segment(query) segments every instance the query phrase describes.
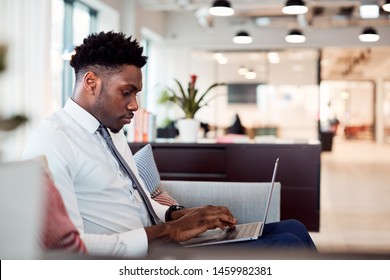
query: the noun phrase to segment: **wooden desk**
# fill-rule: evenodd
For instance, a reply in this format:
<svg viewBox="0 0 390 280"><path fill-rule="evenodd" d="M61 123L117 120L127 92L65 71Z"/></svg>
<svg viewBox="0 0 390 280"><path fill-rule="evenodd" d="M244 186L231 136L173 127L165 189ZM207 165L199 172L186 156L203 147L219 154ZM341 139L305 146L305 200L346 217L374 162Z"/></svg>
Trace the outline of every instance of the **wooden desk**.
<svg viewBox="0 0 390 280"><path fill-rule="evenodd" d="M280 157L279 166L276 181L281 182L281 219L295 218L303 222L310 231L319 231L320 191L320 164L321 144L298 144L207 144L185 143L151 143L156 163L162 180L185 180L251 182L266 182L271 180L275 158ZM137 152L145 143L131 143L130 146L133 153Z"/></svg>

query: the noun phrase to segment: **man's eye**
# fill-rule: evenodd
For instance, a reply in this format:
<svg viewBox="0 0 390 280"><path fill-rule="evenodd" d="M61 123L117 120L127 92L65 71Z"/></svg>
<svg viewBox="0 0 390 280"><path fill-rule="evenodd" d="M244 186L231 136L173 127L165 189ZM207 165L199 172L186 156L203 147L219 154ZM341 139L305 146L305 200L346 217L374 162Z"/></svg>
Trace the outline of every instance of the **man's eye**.
<svg viewBox="0 0 390 280"><path fill-rule="evenodd" d="M137 96L137 91L131 90L124 90L123 92L123 96Z"/></svg>

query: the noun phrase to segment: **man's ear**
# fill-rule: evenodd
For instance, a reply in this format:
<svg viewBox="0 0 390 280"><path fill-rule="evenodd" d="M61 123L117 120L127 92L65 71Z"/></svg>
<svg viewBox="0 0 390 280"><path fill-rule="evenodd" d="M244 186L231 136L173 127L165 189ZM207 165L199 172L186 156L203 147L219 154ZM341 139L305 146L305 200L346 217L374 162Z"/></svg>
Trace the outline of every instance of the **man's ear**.
<svg viewBox="0 0 390 280"><path fill-rule="evenodd" d="M83 79L83 83L85 88L87 92L94 95L96 92L96 90L98 85L99 79L95 73L90 71L89 71L84 75Z"/></svg>

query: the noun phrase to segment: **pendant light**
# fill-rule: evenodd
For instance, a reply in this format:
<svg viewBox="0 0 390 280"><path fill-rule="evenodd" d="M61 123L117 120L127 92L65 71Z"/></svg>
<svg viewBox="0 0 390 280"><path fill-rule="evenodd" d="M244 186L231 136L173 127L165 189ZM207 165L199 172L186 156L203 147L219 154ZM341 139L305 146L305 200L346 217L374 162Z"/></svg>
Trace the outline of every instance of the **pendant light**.
<svg viewBox="0 0 390 280"><path fill-rule="evenodd" d="M221 0L217 0L216 2L215 0L212 6L209 10L209 13L214 16L230 16L234 14L234 11L229 1Z"/></svg>
<svg viewBox="0 0 390 280"><path fill-rule="evenodd" d="M255 73L251 68L247 73L244 74L245 78L251 80L256 79L257 75L256 71Z"/></svg>
<svg viewBox="0 0 390 280"><path fill-rule="evenodd" d="M237 44L249 44L253 42L253 38L245 31L241 31L237 33L236 36L233 37L233 42Z"/></svg>
<svg viewBox="0 0 390 280"><path fill-rule="evenodd" d="M362 42L375 42L379 40L380 38L380 37L376 31L373 27L366 27L363 31L359 36L359 40Z"/></svg>
<svg viewBox="0 0 390 280"><path fill-rule="evenodd" d="M386 0L384 4L382 6L383 10L387 12L390 12L390 0Z"/></svg>
<svg viewBox="0 0 390 280"><path fill-rule="evenodd" d="M285 37L286 42L291 43L302 43L306 41L306 39L302 32L296 29L292 29L289 34Z"/></svg>
<svg viewBox="0 0 390 280"><path fill-rule="evenodd" d="M267 56L269 63L274 64L278 64L280 62L280 58L279 53L275 52L269 52L268 51Z"/></svg>
<svg viewBox="0 0 390 280"><path fill-rule="evenodd" d="M294 15L307 13L308 11L308 7L306 6L305 5L304 1L300 0L288 0L285 5L282 9L282 12L286 14L292 14Z"/></svg>
<svg viewBox="0 0 390 280"><path fill-rule="evenodd" d="M248 71L248 70L245 66L241 66L237 69L237 73L240 75L245 75Z"/></svg>

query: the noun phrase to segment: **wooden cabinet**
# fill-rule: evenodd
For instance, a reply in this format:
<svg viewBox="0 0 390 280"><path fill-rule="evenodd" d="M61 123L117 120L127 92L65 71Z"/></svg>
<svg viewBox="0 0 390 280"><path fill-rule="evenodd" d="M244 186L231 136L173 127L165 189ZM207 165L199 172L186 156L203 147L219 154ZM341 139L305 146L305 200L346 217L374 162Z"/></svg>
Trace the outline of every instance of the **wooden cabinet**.
<svg viewBox="0 0 390 280"><path fill-rule="evenodd" d="M162 180L188 180L211 181L258 182L266 182L271 180L275 160L278 156L280 159L276 181L281 182L281 219L295 218L303 222L310 231L319 231L320 191L320 163L321 145L304 143L286 144L219 144L173 143L151 143L156 163ZM147 143L131 143L130 147L134 153Z"/></svg>

